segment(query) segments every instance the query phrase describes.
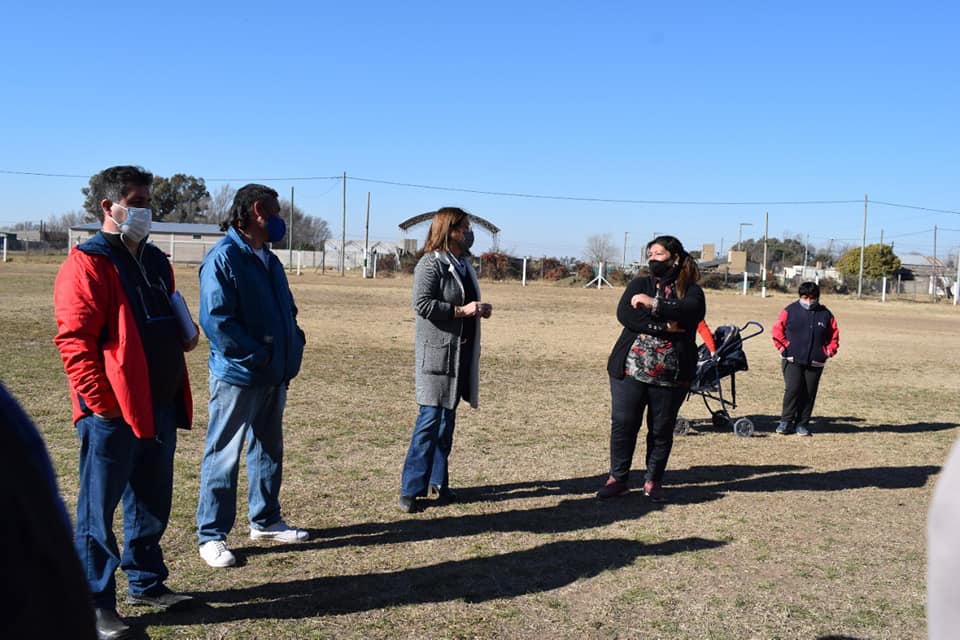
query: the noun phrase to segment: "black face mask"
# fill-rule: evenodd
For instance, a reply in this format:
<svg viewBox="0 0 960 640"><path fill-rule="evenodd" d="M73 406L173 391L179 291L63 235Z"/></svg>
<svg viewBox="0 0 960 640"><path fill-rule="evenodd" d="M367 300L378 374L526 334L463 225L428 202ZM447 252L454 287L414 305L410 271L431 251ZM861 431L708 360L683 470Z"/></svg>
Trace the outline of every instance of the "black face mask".
<svg viewBox="0 0 960 640"><path fill-rule="evenodd" d="M648 263L648 267L651 274L656 277L664 277L671 273L673 266L668 261L650 260Z"/></svg>
<svg viewBox="0 0 960 640"><path fill-rule="evenodd" d="M463 238L462 236L461 246L464 251L469 251L473 245L474 241L474 234L472 230L468 230L463 232Z"/></svg>

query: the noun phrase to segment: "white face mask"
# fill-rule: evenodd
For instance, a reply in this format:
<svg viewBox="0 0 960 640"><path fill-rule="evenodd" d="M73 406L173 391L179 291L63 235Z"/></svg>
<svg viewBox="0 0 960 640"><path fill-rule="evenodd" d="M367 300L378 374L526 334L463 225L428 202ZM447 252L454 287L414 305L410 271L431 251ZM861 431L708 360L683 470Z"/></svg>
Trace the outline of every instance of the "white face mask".
<svg viewBox="0 0 960 640"><path fill-rule="evenodd" d="M123 209L127 212L125 222L119 223L111 214L110 219L118 226L121 236L125 236L136 243L140 242L150 233L152 221L152 210L148 208L134 207L127 207L117 204L115 205Z"/></svg>

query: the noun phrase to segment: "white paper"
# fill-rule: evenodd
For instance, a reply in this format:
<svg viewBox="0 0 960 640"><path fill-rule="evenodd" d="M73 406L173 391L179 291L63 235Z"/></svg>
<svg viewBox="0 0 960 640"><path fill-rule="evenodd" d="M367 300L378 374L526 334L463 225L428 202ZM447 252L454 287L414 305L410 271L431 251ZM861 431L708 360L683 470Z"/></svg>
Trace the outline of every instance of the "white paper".
<svg viewBox="0 0 960 640"><path fill-rule="evenodd" d="M182 336L184 341L190 343L198 335L198 331L185 301L179 291L175 291L170 297L172 307L176 316L181 329Z"/></svg>

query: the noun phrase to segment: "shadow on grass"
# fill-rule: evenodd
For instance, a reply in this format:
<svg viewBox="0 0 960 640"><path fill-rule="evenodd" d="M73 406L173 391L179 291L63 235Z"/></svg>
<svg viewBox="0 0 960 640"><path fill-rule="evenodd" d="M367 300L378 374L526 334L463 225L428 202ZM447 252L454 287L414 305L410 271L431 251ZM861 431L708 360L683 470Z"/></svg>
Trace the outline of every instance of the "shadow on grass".
<svg viewBox="0 0 960 640"><path fill-rule="evenodd" d="M196 595L206 604L185 612L151 613L128 620L139 625L176 625L209 624L251 619L290 619L366 611L389 607L460 600L473 603L553 590L580 580L629 565L641 556L668 556L678 553L695 552L724 546L725 542L693 537L654 544L646 544L624 539L613 539L553 542L531 549L494 556L447 562L394 572L322 577L201 593ZM226 606L208 606L219 602Z"/></svg>
<svg viewBox="0 0 960 640"><path fill-rule="evenodd" d="M833 471L815 472L792 470L765 476L730 480L723 477L722 468L718 474L717 468L712 466L696 467L676 472L668 472L666 479L672 484L684 484L685 478L687 486L675 489L673 493L677 494L676 503L696 503L714 499L720 494L739 492L814 491L823 492L870 488L894 490L923 487L931 476L939 473L941 466L919 466L853 468ZM712 481L716 483L708 486L701 483Z"/></svg>
<svg viewBox="0 0 960 640"><path fill-rule="evenodd" d="M850 416L814 416L810 426L814 435L819 434L890 433L914 434L941 431L960 428L960 423L926 422L907 424L892 424L861 426L865 421L862 417ZM755 414L748 417L752 420L756 428L755 436L763 436L772 434L781 417L778 415ZM693 420L693 426L696 431L728 431L732 433L732 429L725 427L719 428L714 426L707 420Z"/></svg>
<svg viewBox="0 0 960 640"><path fill-rule="evenodd" d="M818 491L838 491L863 488L902 489L921 487L941 468L937 466L876 467L821 472L804 471L805 467L793 465L711 465L668 471L665 480L671 501L666 504L652 504L637 490L606 501L597 500L592 493L601 485L597 476L563 480L508 484L465 489L462 493L474 501L482 501L486 491L497 501L534 495L591 494L587 497L571 498L547 506L488 513L426 517L421 515L405 516L398 520L362 523L311 531L311 539L307 542L235 549L239 563L251 556L302 550L394 544L452 537L465 537L493 532L523 532L543 534L555 534L601 527L620 521L639 519L651 511L675 505L706 503L737 492Z"/></svg>
<svg viewBox="0 0 960 640"><path fill-rule="evenodd" d="M605 526L618 521L639 519L651 511L662 509L664 505L650 503L638 490L608 501L601 501L593 497L562 500L556 504L529 509L518 509L489 513L427 517L417 514L393 521L371 522L310 531L311 538L308 542L289 544L276 544L265 547L250 547L233 550L238 558L264 554L301 550L393 544L445 538L464 537L494 532L524 532L542 534L552 534L583 530ZM599 486L593 478L592 488Z"/></svg>

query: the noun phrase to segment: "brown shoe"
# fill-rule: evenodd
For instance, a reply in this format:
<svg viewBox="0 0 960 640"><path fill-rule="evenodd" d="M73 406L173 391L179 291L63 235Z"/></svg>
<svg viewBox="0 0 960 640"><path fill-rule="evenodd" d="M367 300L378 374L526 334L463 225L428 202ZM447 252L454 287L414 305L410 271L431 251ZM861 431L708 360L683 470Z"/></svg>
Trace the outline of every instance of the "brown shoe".
<svg viewBox="0 0 960 640"><path fill-rule="evenodd" d="M660 482L651 481L647 480L644 484L643 490L644 494L651 502L658 503L663 503L667 501L665 493Z"/></svg>
<svg viewBox="0 0 960 640"><path fill-rule="evenodd" d="M629 488L626 482L618 481L611 475L604 486L600 488L596 496L601 499L605 499L617 496L627 492Z"/></svg>

